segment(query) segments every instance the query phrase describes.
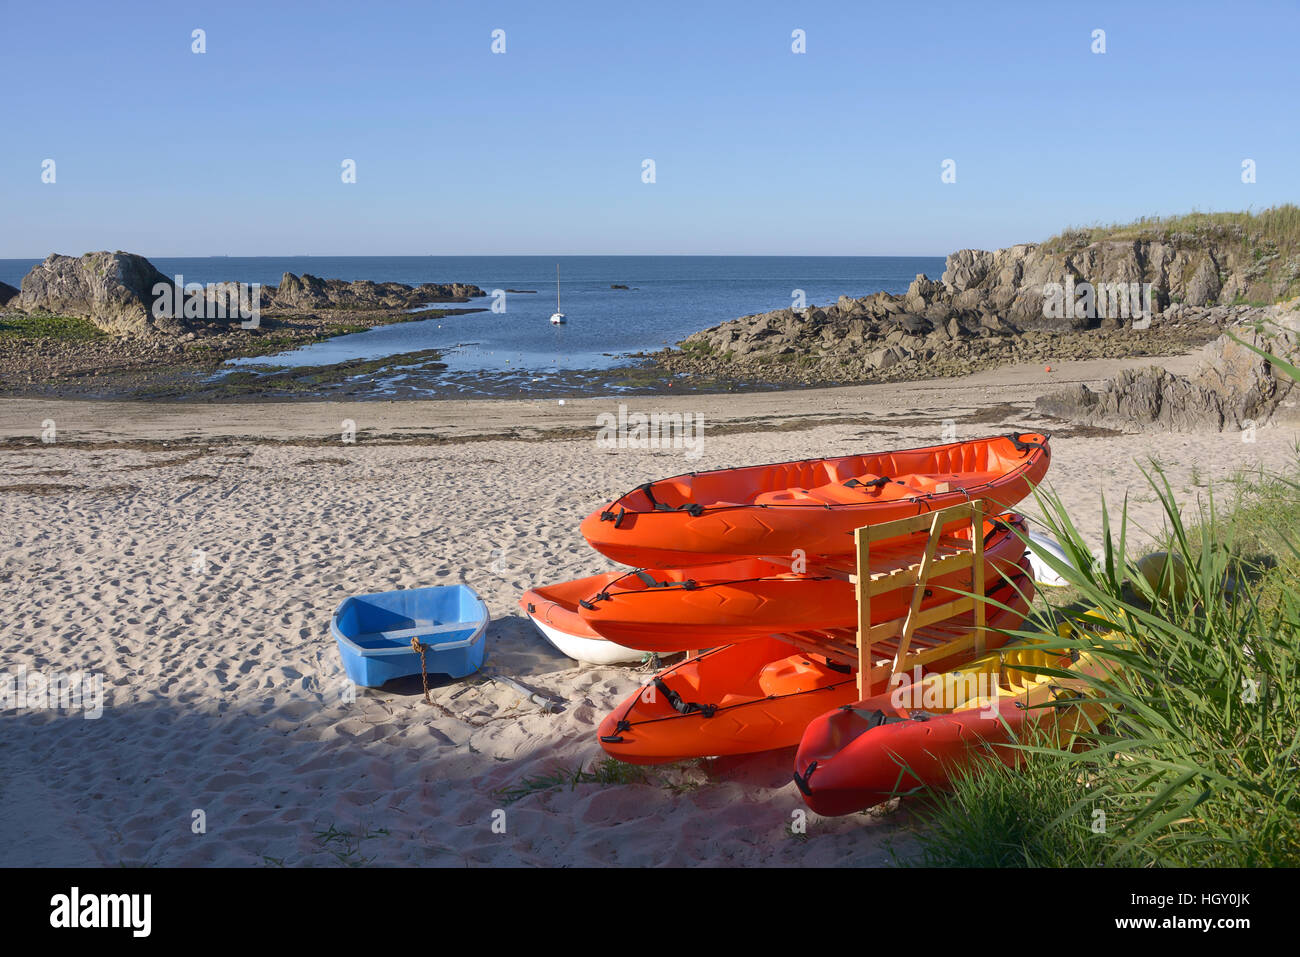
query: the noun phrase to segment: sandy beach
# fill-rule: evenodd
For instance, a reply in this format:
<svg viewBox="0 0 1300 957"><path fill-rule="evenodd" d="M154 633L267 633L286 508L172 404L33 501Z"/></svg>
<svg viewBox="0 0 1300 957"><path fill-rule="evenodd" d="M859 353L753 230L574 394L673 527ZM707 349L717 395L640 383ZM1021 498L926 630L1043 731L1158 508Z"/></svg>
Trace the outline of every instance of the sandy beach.
<svg viewBox="0 0 1300 957"><path fill-rule="evenodd" d="M0 593L5 608L1 670L103 675L103 716L37 708L4 712L0 773L0 865L331 865L342 863L466 865L874 865L909 855L910 811L810 819L806 836L789 834L792 813L805 808L791 780L791 750L649 770L645 783L568 785L506 802L499 789L601 759L595 724L649 673L635 668L583 666L558 654L522 616L515 602L527 587L597 573L609 565L579 537L577 524L591 509L642 481L684 471L927 444L1023 429L1054 431L1048 482L1095 545L1101 536L1101 496L1153 532L1161 519L1140 469L1158 459L1188 505L1236 473L1282 470L1295 460L1296 426L1267 426L1251 437L1235 432L1131 435L1048 422L1032 410L1038 394L1072 382L1097 383L1131 362L1093 360L1043 367L1010 366L961 379L754 394L569 399L197 405L0 399ZM346 594L459 581L476 587L492 611L485 671L465 681L437 681L428 707L418 683L351 694L327 627L331 611ZM700 456L688 460L681 449L602 449L595 442L597 415L616 412L621 401L633 411L699 413L705 418ZM550 715L489 676L503 674L564 702ZM1193 359L1160 360L1178 373Z"/></svg>

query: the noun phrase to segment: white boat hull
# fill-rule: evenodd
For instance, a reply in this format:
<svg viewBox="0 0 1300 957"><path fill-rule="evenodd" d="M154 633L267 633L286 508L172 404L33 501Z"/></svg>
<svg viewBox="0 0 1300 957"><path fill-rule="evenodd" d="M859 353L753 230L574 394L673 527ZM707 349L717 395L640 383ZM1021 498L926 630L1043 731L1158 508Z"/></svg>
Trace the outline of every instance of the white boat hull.
<svg viewBox="0 0 1300 957"><path fill-rule="evenodd" d="M529 615L530 620L555 648L567 656L581 662L600 665L621 664L640 662L645 656L644 652L632 649L604 639L590 638L569 634L541 621L537 617Z"/></svg>
<svg viewBox="0 0 1300 957"><path fill-rule="evenodd" d="M1043 554L1049 554L1068 565L1071 563L1060 545L1049 536L1031 531L1028 535L1027 555L1031 565L1032 575L1036 584L1056 587L1070 584L1043 560Z"/></svg>

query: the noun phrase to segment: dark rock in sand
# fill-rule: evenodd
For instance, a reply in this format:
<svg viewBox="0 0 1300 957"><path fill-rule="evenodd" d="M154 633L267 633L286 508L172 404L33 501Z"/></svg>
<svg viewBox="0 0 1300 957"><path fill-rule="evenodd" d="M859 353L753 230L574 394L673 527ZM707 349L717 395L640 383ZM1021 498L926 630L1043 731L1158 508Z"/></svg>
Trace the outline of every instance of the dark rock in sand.
<svg viewBox="0 0 1300 957"><path fill-rule="evenodd" d="M1082 385L1040 397L1035 405L1040 412L1078 423L1131 430L1152 428L1176 431L1243 429L1252 423L1260 424L1295 406L1296 384L1269 360L1241 343L1248 343L1294 364L1300 361L1300 312L1295 301L1253 312L1256 323L1236 326L1203 349L1198 366L1192 377L1174 375L1159 367L1125 370L1096 391Z"/></svg>
<svg viewBox="0 0 1300 957"><path fill-rule="evenodd" d="M1055 417L1093 425L1122 426L1141 428L1154 427L1174 431L1221 430L1224 423L1223 400L1217 393L1158 367L1125 370L1116 378L1106 383L1099 393L1083 385L1038 398L1036 405L1038 411Z"/></svg>

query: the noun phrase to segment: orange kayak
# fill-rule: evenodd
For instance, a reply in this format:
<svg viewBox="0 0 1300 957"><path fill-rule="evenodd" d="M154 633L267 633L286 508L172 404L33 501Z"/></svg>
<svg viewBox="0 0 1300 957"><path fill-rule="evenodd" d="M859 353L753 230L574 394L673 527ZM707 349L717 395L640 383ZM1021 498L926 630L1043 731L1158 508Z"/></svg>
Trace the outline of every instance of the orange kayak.
<svg viewBox="0 0 1300 957"><path fill-rule="evenodd" d="M636 567L680 567L733 560L739 555L790 557L798 552L810 558L850 554L855 529L958 504L977 497L989 502L989 512L1012 509L1045 476L1050 460L1047 435L1027 433L908 450L692 473L643 484L585 518L580 531L591 545L612 560Z"/></svg>
<svg viewBox="0 0 1300 957"><path fill-rule="evenodd" d="M783 566L755 558L741 561L675 569L642 570L614 576L598 590L591 591L578 602L577 614L595 633L630 648L666 653L698 649L783 632L857 627L857 604L853 585L829 575L795 574ZM1024 518L1013 513L985 522L985 581L992 582L1014 572L1026 548L1013 529L1025 533ZM920 607L925 609L953 600L973 587L970 569L933 577ZM882 623L906 615L912 594L902 588L874 598L871 608L873 623ZM875 555L887 561L889 551L912 551L906 543L879 549ZM970 542L970 526L954 530L952 540Z"/></svg>
<svg viewBox="0 0 1300 957"><path fill-rule="evenodd" d="M854 668L805 651L778 637L763 637L713 649L664 670L617 707L599 725L598 736L604 751L620 761L635 764L667 763L688 758L748 753L797 746L809 722L828 710L850 704L858 698ZM1009 581L1001 581L989 590L989 597L1012 609L987 608L987 647L996 648L1008 639L994 629L1015 630L1022 622L1033 593L1032 581L1024 570ZM943 671L973 659L974 652L968 649L932 663L931 669ZM948 622L955 635L972 626L972 614Z"/></svg>

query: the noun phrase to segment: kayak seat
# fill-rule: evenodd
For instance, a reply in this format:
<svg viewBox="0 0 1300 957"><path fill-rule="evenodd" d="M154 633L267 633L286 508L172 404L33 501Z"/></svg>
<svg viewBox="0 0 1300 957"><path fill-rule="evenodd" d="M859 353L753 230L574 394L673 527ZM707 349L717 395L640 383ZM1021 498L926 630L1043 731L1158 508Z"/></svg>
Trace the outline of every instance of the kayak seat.
<svg viewBox="0 0 1300 957"><path fill-rule="evenodd" d="M843 484L851 479L845 478L810 488L791 488L762 493L755 497L755 504L763 505L790 504L815 505L844 505L861 504L879 497L890 498L895 497L888 494L889 483L882 489L863 488L858 484L849 487ZM872 473L865 472L851 477L858 483L865 484L876 481L882 477Z"/></svg>
<svg viewBox="0 0 1300 957"><path fill-rule="evenodd" d="M939 490L941 486L947 486L947 490L977 486L993 479L996 474L991 472L965 472L961 473L917 473L899 476L907 487L915 490L912 494L917 492L932 493Z"/></svg>
<svg viewBox="0 0 1300 957"><path fill-rule="evenodd" d="M821 504L809 490L801 488L788 488L775 491L759 493L754 499L754 505L781 505L804 504Z"/></svg>

